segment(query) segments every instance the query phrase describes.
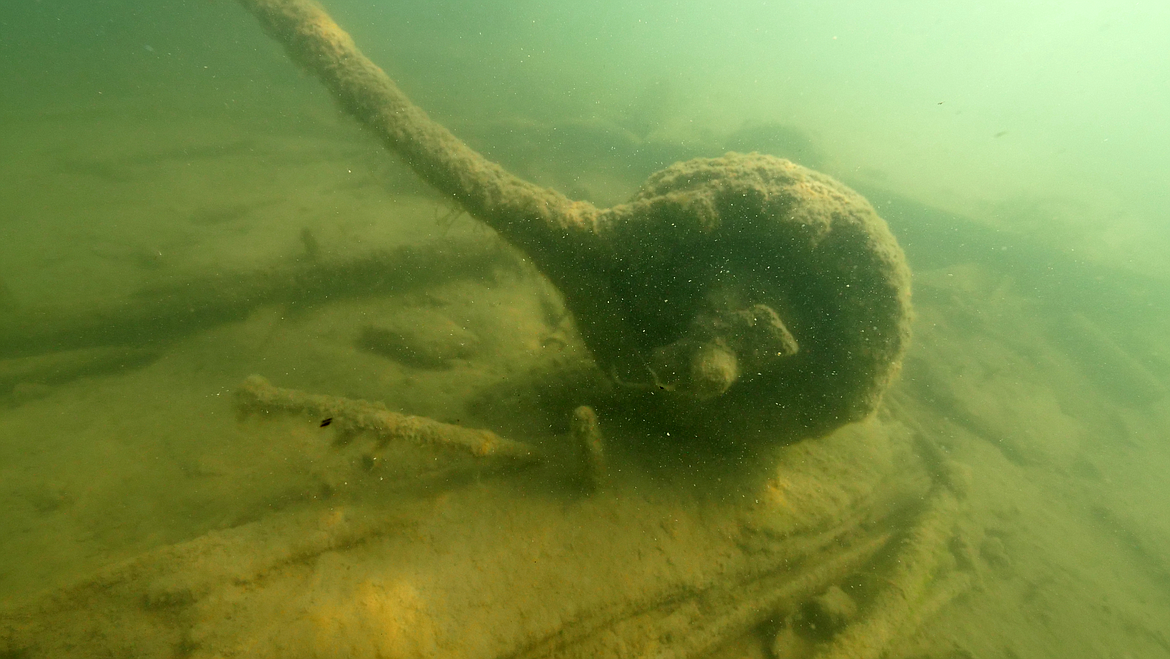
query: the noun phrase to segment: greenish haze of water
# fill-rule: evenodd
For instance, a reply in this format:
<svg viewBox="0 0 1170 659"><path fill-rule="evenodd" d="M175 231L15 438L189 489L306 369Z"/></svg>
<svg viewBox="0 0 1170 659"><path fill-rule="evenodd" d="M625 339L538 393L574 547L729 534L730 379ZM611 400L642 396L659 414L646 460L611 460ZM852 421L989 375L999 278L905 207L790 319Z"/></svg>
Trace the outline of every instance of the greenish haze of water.
<svg viewBox="0 0 1170 659"><path fill-rule="evenodd" d="M605 206L626 200L648 175L680 160L735 151L772 153L825 172L866 195L896 234L916 275L917 335L896 400L921 402L988 496L986 538L970 552L987 565L985 589L939 629L959 657L1170 656L1170 485L1170 347L1170 4L1164 0L1093 1L762 0L432 0L322 0L331 14L416 103L472 146L527 179ZM0 330L0 509L0 603L54 587L149 550L262 518L318 492L318 466L302 456L293 466L266 442L280 433L235 426L224 400L242 377L258 371L291 386L381 400L411 413L523 428L533 404L503 386L540 350L577 345L555 295L534 275L509 274L470 292L448 282L382 282L362 301L344 288L369 272L342 268L304 300L276 293L270 271L452 236L479 245L487 234L378 148L233 0L4 0L0 12L0 311L9 319L37 318L53 331ZM389 341L401 316L461 344L422 356ZM1020 605L1035 609L994 634L978 631L981 614ZM144 290L158 302L158 317L120 316ZM196 295L191 281L237 286L226 303L214 285ZM5 646L0 624L0 659L26 656ZM482 404L481 389L514 406Z"/></svg>

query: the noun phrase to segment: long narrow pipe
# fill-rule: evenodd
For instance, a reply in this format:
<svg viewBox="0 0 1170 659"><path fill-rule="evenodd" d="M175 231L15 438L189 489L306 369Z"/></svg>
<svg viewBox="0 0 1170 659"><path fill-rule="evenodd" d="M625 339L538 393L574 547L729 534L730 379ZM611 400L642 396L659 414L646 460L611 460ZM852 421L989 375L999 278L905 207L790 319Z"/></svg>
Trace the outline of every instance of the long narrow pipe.
<svg viewBox="0 0 1170 659"><path fill-rule="evenodd" d="M401 156L420 177L518 246L543 249L549 242L581 233L590 233L599 209L586 202L575 202L558 193L523 180L473 150L411 102L385 72L361 53L352 39L322 8L307 0L240 0L240 4L250 11L296 63L317 77L334 95L347 112L375 134L387 148Z"/></svg>

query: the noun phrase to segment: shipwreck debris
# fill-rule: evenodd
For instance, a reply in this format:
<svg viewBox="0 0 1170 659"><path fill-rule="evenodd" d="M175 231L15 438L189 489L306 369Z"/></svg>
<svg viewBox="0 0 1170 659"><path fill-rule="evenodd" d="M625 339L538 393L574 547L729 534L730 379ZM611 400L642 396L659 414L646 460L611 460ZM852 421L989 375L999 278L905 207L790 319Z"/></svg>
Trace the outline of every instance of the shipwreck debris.
<svg viewBox="0 0 1170 659"><path fill-rule="evenodd" d="M630 202L604 210L518 178L470 148L418 108L319 6L307 0L240 0L296 63L320 79L349 114L373 132L387 149L398 154L420 177L527 254L561 292L583 338L599 365L618 382L643 385L648 404L664 408L675 418L719 427L754 422L790 436L817 435L871 414L899 369L910 336L910 274L902 251L883 220L861 196L831 178L782 159L759 154L735 154L677 163L652 176ZM744 332L739 317L777 320L750 325L775 330Z"/></svg>
<svg viewBox="0 0 1170 659"><path fill-rule="evenodd" d="M526 462L540 462L542 458L537 450L525 444L502 437L490 431L444 423L424 417L406 415L390 411L380 404L275 387L261 376L254 375L247 378L234 393L237 411L242 414L282 412L306 415L315 419L328 419L329 423L320 422L320 426L332 425L342 436L366 432L375 435L381 444L397 442L451 449L479 458L496 457Z"/></svg>
<svg viewBox="0 0 1170 659"><path fill-rule="evenodd" d="M581 478L587 490L596 491L604 485L607 477L607 466L604 451L604 440L596 413L591 407L583 405L575 408L570 421L572 436L580 452L582 468Z"/></svg>

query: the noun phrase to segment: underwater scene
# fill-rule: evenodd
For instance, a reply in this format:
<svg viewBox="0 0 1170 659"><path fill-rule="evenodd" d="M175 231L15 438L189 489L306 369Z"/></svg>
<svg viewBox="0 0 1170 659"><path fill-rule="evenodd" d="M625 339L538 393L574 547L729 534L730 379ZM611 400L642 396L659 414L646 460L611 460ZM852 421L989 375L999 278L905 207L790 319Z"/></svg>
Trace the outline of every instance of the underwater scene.
<svg viewBox="0 0 1170 659"><path fill-rule="evenodd" d="M1137 659L1170 657L1170 61L1170 4L1147 0L1124 3L716 0L413 2L342 0L9 0L0 18L0 659L77 657L248 658Z"/></svg>

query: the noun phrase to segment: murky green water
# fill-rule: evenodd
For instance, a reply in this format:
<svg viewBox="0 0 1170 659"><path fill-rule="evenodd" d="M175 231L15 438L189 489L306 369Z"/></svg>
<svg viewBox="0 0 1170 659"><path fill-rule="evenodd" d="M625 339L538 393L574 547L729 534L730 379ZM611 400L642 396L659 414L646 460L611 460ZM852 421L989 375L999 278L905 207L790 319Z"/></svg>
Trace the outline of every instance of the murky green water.
<svg viewBox="0 0 1170 659"><path fill-rule="evenodd" d="M1170 60L1164 55L1170 10L1165 4L842 2L365 3L329 0L324 7L420 107L477 150L528 180L603 207L626 201L650 174L680 160L759 150L829 174L864 195L891 226L915 272L915 337L900 378L875 418L818 442L892 447L873 462L872 489L790 479L805 500L742 465L760 456L667 439L628 402L606 408L611 382L596 370L557 293L531 266L377 144L231 0L90 3L20 0L0 9L0 585L0 604L12 611L57 591L71 613L0 614L0 657L53 656L64 646L85 657L134 646L151 656L411 656L549 656L559 632L569 655L614 624L612 656L648 656L690 633L718 639L685 656L814 656L832 644L778 603L748 625L679 623L669 641L617 627L700 583L730 589L716 568L751 542L725 545L745 501L766 498L806 522L857 499L872 508L868 529L904 529L932 458L919 456L923 436L968 477L944 561L924 578L941 591L951 570L976 584L919 616L894 634L893 657L1170 657L1170 490L1170 405L1170 278L1165 183L1170 180ZM461 465L464 459L367 445L304 420L237 419L231 392L252 373L302 391L383 402L390 410L496 432L548 451L552 466L531 472ZM609 488L581 495L567 413L580 404L596 405L611 432ZM210 552L165 579L147 569L170 546ZM37 645L53 628L120 628L83 645ZM139 632L83 597L146 603ZM856 577L879 564L840 580L871 620L874 587ZM403 510L393 545L375 549L391 512ZM353 584L328 581L351 559ZM310 593L302 607L280 608L290 593ZM509 548L477 557L475 542ZM612 548L579 529L614 535Z"/></svg>

